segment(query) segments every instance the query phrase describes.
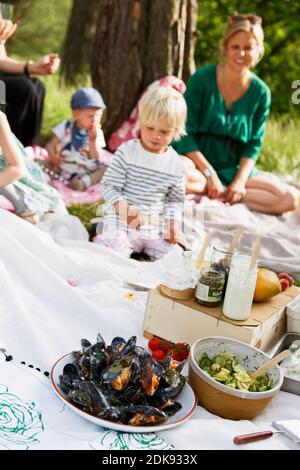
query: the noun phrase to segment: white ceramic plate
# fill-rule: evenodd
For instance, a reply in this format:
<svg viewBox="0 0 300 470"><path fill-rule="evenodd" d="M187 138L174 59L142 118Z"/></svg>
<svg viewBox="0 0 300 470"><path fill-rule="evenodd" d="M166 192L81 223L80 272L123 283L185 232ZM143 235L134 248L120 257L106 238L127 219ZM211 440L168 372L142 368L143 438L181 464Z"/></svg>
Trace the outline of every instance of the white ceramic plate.
<svg viewBox="0 0 300 470"><path fill-rule="evenodd" d="M164 423L151 426L135 426L118 423L99 418L78 408L67 399L64 393L60 390L59 383L59 376L62 374L63 368L67 363L73 362L73 357L71 353L62 357L53 365L50 376L51 384L55 392L61 400L63 400L65 404L81 417L95 424L102 426L102 427L124 432L135 432L144 433L161 431L175 427L187 421L195 412L197 404L197 398L191 386L186 382L185 386L176 399L182 406L181 410L171 417Z"/></svg>

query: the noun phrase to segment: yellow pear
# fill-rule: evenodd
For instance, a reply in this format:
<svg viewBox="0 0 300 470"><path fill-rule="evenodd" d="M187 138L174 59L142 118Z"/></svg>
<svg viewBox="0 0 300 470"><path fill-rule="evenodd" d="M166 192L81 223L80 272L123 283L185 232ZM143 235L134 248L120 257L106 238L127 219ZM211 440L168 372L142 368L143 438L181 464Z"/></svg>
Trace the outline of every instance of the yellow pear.
<svg viewBox="0 0 300 470"><path fill-rule="evenodd" d="M267 301L267 300L281 292L282 290L280 281L276 273L270 270L263 268L259 268L257 276L257 280L256 285L254 296L254 301L259 302Z"/></svg>

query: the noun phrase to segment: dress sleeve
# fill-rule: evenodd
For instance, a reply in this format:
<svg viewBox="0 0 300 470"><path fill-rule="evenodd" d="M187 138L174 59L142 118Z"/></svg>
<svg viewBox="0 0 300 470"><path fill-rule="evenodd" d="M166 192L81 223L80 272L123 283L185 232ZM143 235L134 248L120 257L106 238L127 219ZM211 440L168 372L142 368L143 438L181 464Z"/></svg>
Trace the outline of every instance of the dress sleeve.
<svg viewBox="0 0 300 470"><path fill-rule="evenodd" d="M180 141L176 142L174 146L176 150L179 154L184 154L195 151L199 150L199 147L197 143L196 136L199 132L200 123L201 115L201 111L204 93L205 93L203 81L203 77L196 72L189 80L187 84L187 88L184 97L186 101L188 110L187 116L186 129L187 135L182 137Z"/></svg>
<svg viewBox="0 0 300 470"><path fill-rule="evenodd" d="M271 92L267 87L263 93L253 118L251 137L247 143L242 145L240 151L240 157L246 157L252 159L256 161L260 153L263 143L266 125L267 120L270 112L271 102Z"/></svg>

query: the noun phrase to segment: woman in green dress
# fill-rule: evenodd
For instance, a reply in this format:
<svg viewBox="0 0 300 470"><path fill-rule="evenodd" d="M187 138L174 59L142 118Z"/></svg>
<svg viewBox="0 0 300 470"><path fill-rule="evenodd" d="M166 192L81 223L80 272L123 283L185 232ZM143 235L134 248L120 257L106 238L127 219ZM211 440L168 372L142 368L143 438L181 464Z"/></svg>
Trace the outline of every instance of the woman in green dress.
<svg viewBox="0 0 300 470"><path fill-rule="evenodd" d="M259 155L262 145L271 103L271 94L268 86L249 69L256 65L262 57L264 52L263 40L264 36L261 24L261 18L255 15L236 15L230 16L221 45L221 54L222 60L220 64L201 67L188 81L185 97L188 106L187 135L175 144L176 151L190 158L185 158L184 167L187 192L207 193L210 198L222 197L228 203L244 202L250 209L268 213L279 214L296 208L299 204L299 192L294 188L283 183L274 175L256 171L255 163Z"/></svg>

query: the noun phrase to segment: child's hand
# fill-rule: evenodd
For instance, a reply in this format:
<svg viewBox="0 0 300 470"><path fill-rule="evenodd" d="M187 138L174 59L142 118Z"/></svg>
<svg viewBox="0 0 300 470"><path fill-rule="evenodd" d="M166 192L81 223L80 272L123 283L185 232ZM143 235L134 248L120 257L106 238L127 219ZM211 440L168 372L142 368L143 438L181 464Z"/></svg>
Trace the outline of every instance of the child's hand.
<svg viewBox="0 0 300 470"><path fill-rule="evenodd" d="M143 219L140 212L137 209L123 201L119 201L114 204L114 207L117 214L121 216L126 222L129 228L135 229L139 229L144 223Z"/></svg>
<svg viewBox="0 0 300 470"><path fill-rule="evenodd" d="M181 232L180 230L178 221L172 220L171 219L168 223L166 231L164 235L164 238L168 241L173 244L180 242L181 238Z"/></svg>
<svg viewBox="0 0 300 470"><path fill-rule="evenodd" d="M139 229L143 224L144 226L144 222L140 212L132 206L128 206L127 220L127 224L129 228L134 229Z"/></svg>
<svg viewBox="0 0 300 470"><path fill-rule="evenodd" d="M97 129L99 124L95 122L96 123L93 123L92 127L88 130L89 138L90 141L95 142L97 138L98 132L97 134Z"/></svg>

